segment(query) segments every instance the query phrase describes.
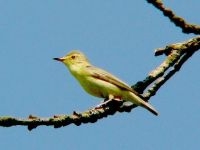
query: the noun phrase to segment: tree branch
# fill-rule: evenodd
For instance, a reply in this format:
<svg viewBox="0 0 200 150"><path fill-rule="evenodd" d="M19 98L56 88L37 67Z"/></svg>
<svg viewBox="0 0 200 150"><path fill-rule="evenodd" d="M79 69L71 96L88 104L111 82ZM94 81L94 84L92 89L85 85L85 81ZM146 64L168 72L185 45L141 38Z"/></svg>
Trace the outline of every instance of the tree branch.
<svg viewBox="0 0 200 150"><path fill-rule="evenodd" d="M183 33L189 33L200 34L200 27L199 25L191 24L187 23L184 19L178 16L170 9L165 7L163 3L162 4L162 0L147 0L147 2L152 4L153 5L161 11L163 12L163 15L169 18L171 22L173 22L176 26L181 27Z"/></svg>
<svg viewBox="0 0 200 150"><path fill-rule="evenodd" d="M187 41L179 43L169 45L164 48L160 48L155 51L156 56L164 54L167 56L165 60L142 81L137 82L137 83L131 87L141 94L143 93L144 99L148 100L155 95L162 85L172 77L195 52L200 49L200 37L198 36ZM0 126L5 127L9 127L18 125L27 126L29 130L31 130L39 126L43 125L50 126L54 126L54 128L57 128L71 124L74 124L78 126L84 123L93 123L97 121L102 118L115 114L117 112L130 112L133 108L137 107L136 105L124 102L124 103L119 102L115 101L112 101L100 107L95 107L84 112L80 113L74 111L72 115L56 115L52 117L46 118L42 118L31 115L26 119L21 119L7 116L3 117L0 117Z"/></svg>

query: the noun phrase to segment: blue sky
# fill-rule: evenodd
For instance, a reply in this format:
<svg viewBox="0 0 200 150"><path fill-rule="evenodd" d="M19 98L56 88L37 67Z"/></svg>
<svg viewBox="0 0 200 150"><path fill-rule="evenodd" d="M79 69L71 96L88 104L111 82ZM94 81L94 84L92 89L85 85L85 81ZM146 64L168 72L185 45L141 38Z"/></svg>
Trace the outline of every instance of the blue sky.
<svg viewBox="0 0 200 150"><path fill-rule="evenodd" d="M125 1L120 0L116 1L96 1L88 0L82 1L64 0L56 1L52 0L46 1L42 1L36 0L32 1L20 0L16 1L0 0L0 42L0 66L1 70L0 79L0 99L1 103L0 108L0 115L5 116L26 117L30 114L46 117L56 114L70 114L74 110L83 111L97 104L102 100L91 96L84 92L62 63L54 62L51 58L62 56L74 49L80 49L89 57L90 61L94 64L111 72L119 77L131 85L138 81L143 79L151 70L161 63L164 57L154 57L154 49L165 46L165 45L186 40L194 36L182 34L180 29L174 26L168 19L163 17L159 11L144 1L139 0L133 1L129 0ZM57 129L50 127L42 126L30 132L24 127L19 126L10 128L0 128L0 135L1 147L8 150L13 149L29 150L58 149L69 149L73 150L86 149L112 149L119 150L124 149L157 150L180 149L185 150L199 147L200 130L199 129L200 120L199 111L200 103L199 99L200 95L199 90L200 82L198 81L199 75L199 53L196 53L184 66L182 70L178 73L160 89L156 96L152 97L151 104L159 111L160 115L157 118L142 108L138 108L130 113L117 114L101 120L94 124L86 124L78 127L73 125ZM178 14L182 16L192 23L200 24L199 13L200 1L194 0L189 3L186 1L176 2L167 0L166 5L171 8Z"/></svg>

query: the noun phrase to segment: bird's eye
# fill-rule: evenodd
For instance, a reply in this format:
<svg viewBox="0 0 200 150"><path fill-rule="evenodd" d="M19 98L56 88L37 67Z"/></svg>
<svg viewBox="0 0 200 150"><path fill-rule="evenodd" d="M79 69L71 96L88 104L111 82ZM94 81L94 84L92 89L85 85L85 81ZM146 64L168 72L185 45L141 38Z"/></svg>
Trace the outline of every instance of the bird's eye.
<svg viewBox="0 0 200 150"><path fill-rule="evenodd" d="M72 59L76 59L74 58L77 56L73 55L71 57Z"/></svg>

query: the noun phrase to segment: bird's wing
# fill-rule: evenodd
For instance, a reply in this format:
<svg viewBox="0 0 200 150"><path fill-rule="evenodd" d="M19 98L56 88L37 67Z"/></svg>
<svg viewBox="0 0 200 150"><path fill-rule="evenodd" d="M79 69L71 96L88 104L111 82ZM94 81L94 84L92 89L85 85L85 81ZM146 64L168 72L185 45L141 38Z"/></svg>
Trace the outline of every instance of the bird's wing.
<svg viewBox="0 0 200 150"><path fill-rule="evenodd" d="M88 66L88 67L90 70L91 76L97 79L105 81L110 83L113 84L119 88L123 90L127 90L131 92L132 92L140 97L140 95L127 84L115 76L111 74L106 71L99 68L97 68L93 66Z"/></svg>

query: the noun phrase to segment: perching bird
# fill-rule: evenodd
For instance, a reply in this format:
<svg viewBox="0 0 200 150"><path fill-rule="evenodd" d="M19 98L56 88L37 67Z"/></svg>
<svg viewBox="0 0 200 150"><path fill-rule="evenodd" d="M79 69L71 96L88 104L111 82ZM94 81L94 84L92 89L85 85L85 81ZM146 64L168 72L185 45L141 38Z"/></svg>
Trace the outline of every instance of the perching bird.
<svg viewBox="0 0 200 150"><path fill-rule="evenodd" d="M128 85L124 82L113 75L104 70L103 70L92 65L83 53L79 51L75 50L73 50L65 56L60 58L53 58L56 60L61 62L65 64L71 73L79 82L85 91L94 96L110 100L114 99L118 100L122 100L129 101L137 105L144 107L155 115L158 115L158 112L148 103L141 98L141 96Z"/></svg>

